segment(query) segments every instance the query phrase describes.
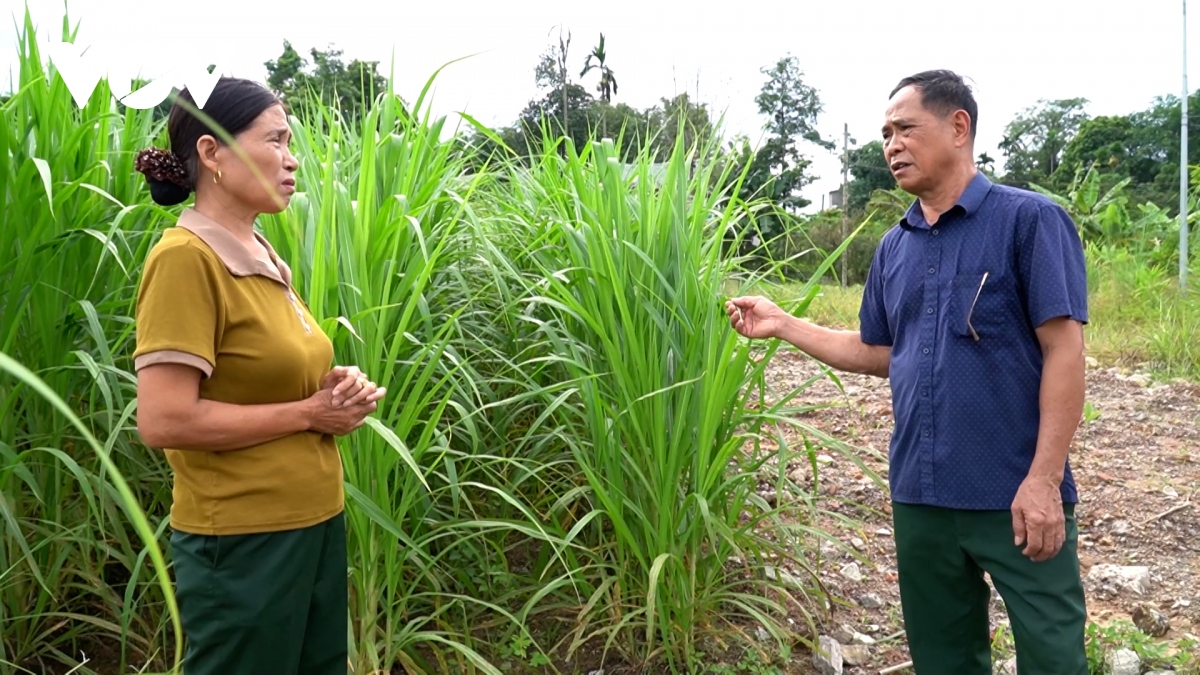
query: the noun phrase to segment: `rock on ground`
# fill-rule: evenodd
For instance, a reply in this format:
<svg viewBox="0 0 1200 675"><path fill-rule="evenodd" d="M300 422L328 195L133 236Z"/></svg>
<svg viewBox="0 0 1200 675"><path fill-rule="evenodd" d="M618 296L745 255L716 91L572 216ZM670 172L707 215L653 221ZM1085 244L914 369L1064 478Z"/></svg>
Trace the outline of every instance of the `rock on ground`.
<svg viewBox="0 0 1200 675"><path fill-rule="evenodd" d="M1163 637L1170 629L1169 618L1150 604L1141 604L1134 609L1132 616L1133 621L1137 627L1147 634L1153 637Z"/></svg>
<svg viewBox="0 0 1200 675"><path fill-rule="evenodd" d="M1134 651L1127 649L1120 649L1110 653L1106 658L1106 663L1108 666L1110 675L1140 675L1141 671L1141 663L1140 658Z"/></svg>
<svg viewBox="0 0 1200 675"><path fill-rule="evenodd" d="M843 660L846 665L857 666L865 665L869 662L871 657L869 647L859 644L852 644L850 645L844 645L841 647Z"/></svg>
<svg viewBox="0 0 1200 675"><path fill-rule="evenodd" d="M842 675L844 666L841 645L830 636L820 636L818 640L818 647L813 654L813 662L820 675Z"/></svg>
<svg viewBox="0 0 1200 675"><path fill-rule="evenodd" d="M1109 564L1097 564L1091 568L1088 574L1088 579L1104 583L1109 583L1139 595L1147 595L1150 590L1150 569L1145 566L1121 566Z"/></svg>
<svg viewBox="0 0 1200 675"><path fill-rule="evenodd" d="M877 609L882 607L884 603L879 594L873 593L867 593L859 597L859 604L866 609Z"/></svg>

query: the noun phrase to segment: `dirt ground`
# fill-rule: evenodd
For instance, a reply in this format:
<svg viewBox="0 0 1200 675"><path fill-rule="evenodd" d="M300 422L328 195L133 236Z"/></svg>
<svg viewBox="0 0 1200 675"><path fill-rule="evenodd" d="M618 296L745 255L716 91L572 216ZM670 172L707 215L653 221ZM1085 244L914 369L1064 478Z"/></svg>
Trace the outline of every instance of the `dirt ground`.
<svg viewBox="0 0 1200 675"><path fill-rule="evenodd" d="M1144 374L1103 368L1089 358L1086 395L1095 416L1079 429L1071 453L1072 468L1081 497L1077 508L1082 572L1085 578L1089 616L1100 624L1132 618L1137 605L1149 603L1170 621L1165 640L1200 635L1200 386L1184 382L1153 382ZM873 642L854 655L863 662L845 666L844 675L865 675L909 660L903 635L887 494L838 452L822 451L818 458L820 507L855 521L851 526L831 516L819 524L864 556L861 561L829 544L821 575L835 596L849 604L836 610L833 622L823 632L845 642ZM825 377L807 388L795 403L830 406L805 415L803 422L854 445L886 455L891 427L890 394L886 380L838 373L845 391ZM817 362L793 350L781 349L773 358L768 377L775 397L785 395L819 372ZM1099 573L1091 574L1097 565L1147 566L1150 575L1139 593ZM792 479L811 482L809 463L797 461L788 466ZM1003 607L993 590L992 631L1006 623ZM886 482L887 463L869 458L866 464Z"/></svg>

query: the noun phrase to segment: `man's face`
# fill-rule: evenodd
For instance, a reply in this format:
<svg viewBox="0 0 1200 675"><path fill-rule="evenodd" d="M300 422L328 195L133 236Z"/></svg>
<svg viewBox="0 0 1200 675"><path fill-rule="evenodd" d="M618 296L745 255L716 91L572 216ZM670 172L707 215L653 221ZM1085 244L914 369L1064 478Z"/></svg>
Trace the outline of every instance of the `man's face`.
<svg viewBox="0 0 1200 675"><path fill-rule="evenodd" d="M922 105L920 92L914 86L907 86L897 92L888 105L882 130L885 158L899 186L907 192L920 196L935 188L953 169L958 152L957 134L953 117L945 117L932 113Z"/></svg>

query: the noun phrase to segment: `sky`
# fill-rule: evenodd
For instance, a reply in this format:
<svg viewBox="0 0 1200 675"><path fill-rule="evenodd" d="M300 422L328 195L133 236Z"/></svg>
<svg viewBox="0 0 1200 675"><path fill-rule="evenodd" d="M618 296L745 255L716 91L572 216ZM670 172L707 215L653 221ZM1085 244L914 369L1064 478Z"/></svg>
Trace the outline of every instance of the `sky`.
<svg viewBox="0 0 1200 675"><path fill-rule="evenodd" d="M452 117L461 110L494 127L511 123L536 92L533 70L542 51L557 42L559 27L572 34L568 62L575 80L602 30L619 89L613 100L644 109L685 90L725 120L725 134L745 133L757 145L765 132L754 99L767 77L759 71L789 54L797 56L805 83L817 89L824 108L817 121L820 133L841 145L844 124L857 145L878 139L888 94L900 78L929 68L949 68L969 78L981 110L975 153L986 152L1003 165L997 145L1009 120L1040 99L1087 98L1089 115L1124 114L1147 107L1155 96L1182 92L1183 0L1099 3L1094 0L1008 0L1004 2L843 0L744 0L705 11L699 3L618 0L596 3L541 0L454 0L448 3L347 0L320 4L271 0L200 0L178 4L147 0L71 0L68 9L72 24L79 23L78 43L94 45L109 62L140 70L149 79L186 65L216 63L224 74L266 80L265 62L279 57L285 38L304 56L311 47L343 49L343 59L377 60L385 77L395 61L397 91L411 102L438 68L452 61L436 78L432 110ZM18 31L28 5L41 42L61 39L63 0L0 0L0 90L7 90L16 64ZM805 144L818 179L803 192L816 209L841 180L841 155ZM1200 7L1188 14L1190 90L1200 86ZM593 88L598 76L594 71L582 83Z"/></svg>

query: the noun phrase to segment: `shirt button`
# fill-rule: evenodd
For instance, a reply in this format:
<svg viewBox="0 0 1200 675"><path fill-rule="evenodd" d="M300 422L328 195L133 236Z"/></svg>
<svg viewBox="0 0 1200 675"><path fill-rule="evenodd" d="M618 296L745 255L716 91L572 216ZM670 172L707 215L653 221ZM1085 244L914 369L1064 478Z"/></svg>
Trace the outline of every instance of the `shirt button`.
<svg viewBox="0 0 1200 675"><path fill-rule="evenodd" d="M938 235L939 231L938 229L933 229L932 232L933 235Z"/></svg>
<svg viewBox="0 0 1200 675"><path fill-rule="evenodd" d="M925 430L924 432L924 436L926 437L930 437L931 433L929 430Z"/></svg>
<svg viewBox="0 0 1200 675"><path fill-rule="evenodd" d="M924 348L922 351L923 354L929 354L929 348Z"/></svg>
<svg viewBox="0 0 1200 675"><path fill-rule="evenodd" d="M932 314L934 313L934 309L931 307L926 309L928 314Z"/></svg>
<svg viewBox="0 0 1200 675"><path fill-rule="evenodd" d="M932 267L930 267L928 271L929 275L930 273L931 275L936 273L936 269Z"/></svg>
<svg viewBox="0 0 1200 675"><path fill-rule="evenodd" d="M923 396L927 396L929 395L928 391L930 391L926 388L921 390L921 395Z"/></svg>

